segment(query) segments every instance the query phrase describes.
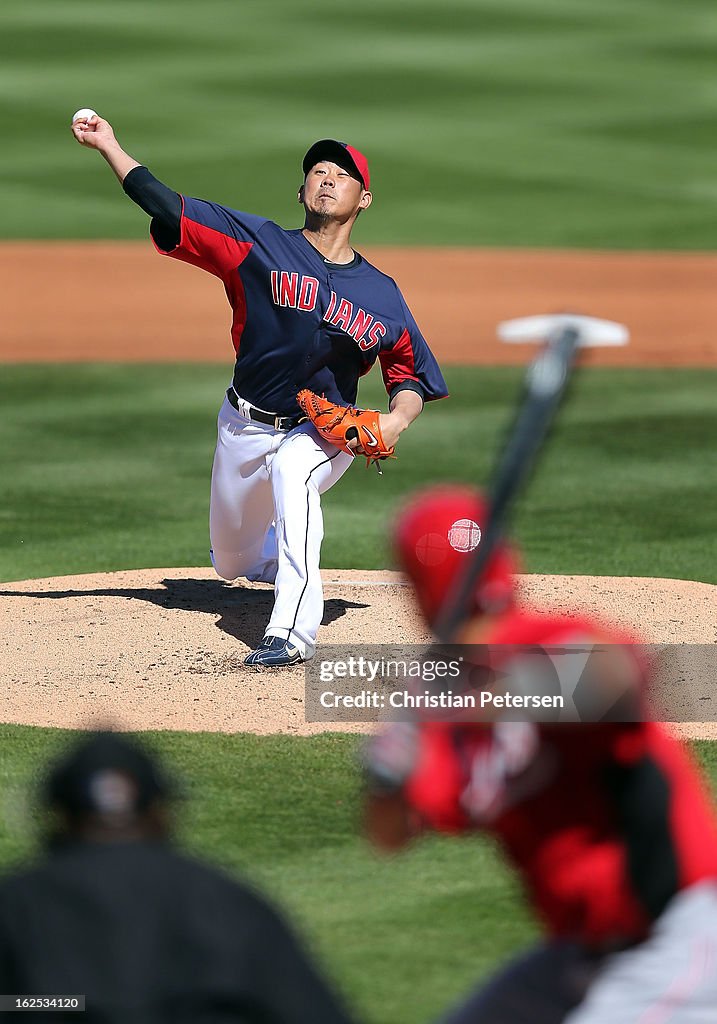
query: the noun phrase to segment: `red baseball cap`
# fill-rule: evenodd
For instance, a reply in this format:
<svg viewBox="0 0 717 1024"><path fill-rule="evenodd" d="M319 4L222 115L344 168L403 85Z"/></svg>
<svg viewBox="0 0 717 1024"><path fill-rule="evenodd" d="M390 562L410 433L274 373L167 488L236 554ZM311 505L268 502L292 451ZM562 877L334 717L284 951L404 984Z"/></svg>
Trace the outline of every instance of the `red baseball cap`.
<svg viewBox="0 0 717 1024"><path fill-rule="evenodd" d="M394 544L401 566L413 583L419 604L429 624L435 623L447 595L459 580L480 543L487 519L487 502L477 490L462 485L442 485L423 491L409 504L398 518L394 535ZM511 548L503 541L496 546L476 586L474 612L502 612L514 602L514 575L518 570L517 558Z"/></svg>
<svg viewBox="0 0 717 1024"><path fill-rule="evenodd" d="M361 182L365 190L370 189L370 179L368 162L365 156L347 143L325 138L313 144L304 157L302 167L305 176L315 164L323 160L327 160L338 165L348 171Z"/></svg>

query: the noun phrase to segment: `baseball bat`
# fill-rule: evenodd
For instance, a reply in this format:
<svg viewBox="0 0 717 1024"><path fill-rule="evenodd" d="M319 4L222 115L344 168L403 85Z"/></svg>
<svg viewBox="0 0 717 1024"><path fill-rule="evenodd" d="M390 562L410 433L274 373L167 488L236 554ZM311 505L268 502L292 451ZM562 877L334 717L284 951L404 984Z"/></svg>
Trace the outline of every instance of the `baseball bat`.
<svg viewBox="0 0 717 1024"><path fill-rule="evenodd" d="M498 326L498 337L508 343L547 339L541 351L528 367L521 396L507 439L498 454L487 490L487 518L476 550L454 588L447 595L436 624L436 633L442 643L452 643L458 628L473 614L473 596L478 579L503 535L512 505L533 470L564 397L575 365L578 347L625 345L628 339L627 328L620 324L588 317L561 314L554 316L538 316L504 322Z"/></svg>

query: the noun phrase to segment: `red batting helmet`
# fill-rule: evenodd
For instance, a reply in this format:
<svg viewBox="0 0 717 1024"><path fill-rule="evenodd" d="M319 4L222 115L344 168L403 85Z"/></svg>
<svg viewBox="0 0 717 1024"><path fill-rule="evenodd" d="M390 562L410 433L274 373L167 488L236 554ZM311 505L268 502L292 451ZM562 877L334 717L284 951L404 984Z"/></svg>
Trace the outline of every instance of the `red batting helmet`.
<svg viewBox="0 0 717 1024"><path fill-rule="evenodd" d="M479 544L486 522L486 500L477 490L462 485L443 485L421 492L399 516L395 531L394 542L402 568L413 582L418 602L429 624L434 624L447 596L458 581ZM501 612L513 603L514 576L517 571L517 559L507 544L502 542L497 545L476 585L474 612Z"/></svg>

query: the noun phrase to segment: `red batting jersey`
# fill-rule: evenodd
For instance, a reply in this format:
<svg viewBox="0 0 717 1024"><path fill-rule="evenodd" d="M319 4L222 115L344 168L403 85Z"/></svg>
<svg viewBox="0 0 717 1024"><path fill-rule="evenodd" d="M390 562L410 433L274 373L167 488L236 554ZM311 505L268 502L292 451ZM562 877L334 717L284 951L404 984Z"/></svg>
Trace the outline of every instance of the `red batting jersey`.
<svg viewBox="0 0 717 1024"><path fill-rule="evenodd" d="M717 823L699 776L681 745L658 723L541 723L509 721L490 723L421 722L416 766L403 792L428 827L450 833L482 828L495 836L522 878L531 901L551 933L603 948L641 940L674 893L706 878L717 878ZM511 612L485 643L540 645L585 643L591 636L604 642L604 630L589 622Z"/></svg>

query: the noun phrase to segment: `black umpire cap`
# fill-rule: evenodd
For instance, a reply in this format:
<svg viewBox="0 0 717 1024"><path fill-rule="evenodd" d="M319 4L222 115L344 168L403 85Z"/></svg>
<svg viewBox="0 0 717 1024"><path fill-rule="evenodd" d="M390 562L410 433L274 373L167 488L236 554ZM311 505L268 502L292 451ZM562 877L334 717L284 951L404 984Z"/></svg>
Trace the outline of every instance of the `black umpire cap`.
<svg viewBox="0 0 717 1024"><path fill-rule="evenodd" d="M98 815L110 818L124 818L143 813L152 803L177 796L175 787L164 774L151 756L134 740L109 731L102 731L85 736L72 750L57 761L46 778L43 794L44 803L48 806L63 809L73 816Z"/></svg>

